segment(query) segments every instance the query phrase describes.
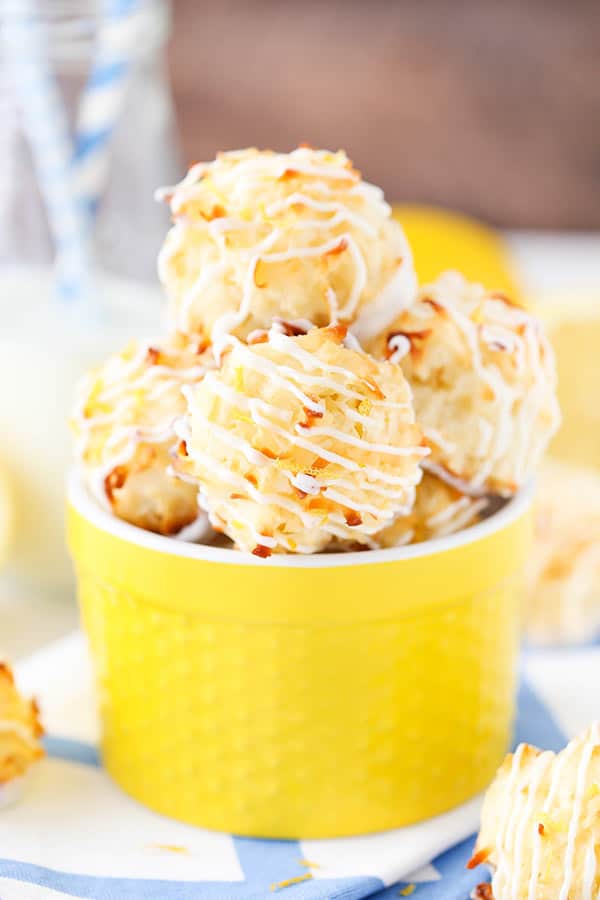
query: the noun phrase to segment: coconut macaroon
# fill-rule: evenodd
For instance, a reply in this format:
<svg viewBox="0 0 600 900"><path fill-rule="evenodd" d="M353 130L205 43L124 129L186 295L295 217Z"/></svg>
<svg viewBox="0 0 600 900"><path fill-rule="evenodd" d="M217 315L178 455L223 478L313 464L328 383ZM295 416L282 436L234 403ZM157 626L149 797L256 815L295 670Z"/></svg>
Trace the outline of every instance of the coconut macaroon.
<svg viewBox="0 0 600 900"><path fill-rule="evenodd" d="M415 419L408 386L400 368L388 362L378 362L344 344L345 328L312 329L307 335L290 336L275 329L260 336L261 343L246 345L233 336L227 338L221 370L209 372L198 386L186 390L190 412L181 424L177 468L200 485L200 499L214 527L230 536L238 548L265 557L275 552L314 553L341 539L365 544L400 513L408 513L414 501L414 489L421 476L420 461L426 453Z"/></svg>
<svg viewBox="0 0 600 900"><path fill-rule="evenodd" d="M12 671L6 663L0 661L0 804L9 796L5 793L9 784L23 775L33 763L45 754L39 741L44 732L39 717L39 712L35 701L24 699L17 690Z"/></svg>
<svg viewBox="0 0 600 900"><path fill-rule="evenodd" d="M415 503L411 512L407 515L400 515L394 522L374 538L373 546L386 548L403 546L410 543L417 543L453 534L479 522L490 505L487 497L471 497L433 475L426 472L416 490Z"/></svg>
<svg viewBox="0 0 600 900"><path fill-rule="evenodd" d="M537 483L536 510L536 538L526 569L527 588L526 629L528 638L537 643L575 643L593 639L600 631L600 474L594 470L549 460L542 465Z"/></svg>
<svg viewBox="0 0 600 900"><path fill-rule="evenodd" d="M447 272L434 283L422 289L416 302L397 319L392 328L375 343L375 353L400 364L412 388L416 413L431 451L428 469L474 494L487 492L511 495L530 477L559 423L554 356L537 319L499 294L487 293L481 285L470 283L457 273Z"/></svg>
<svg viewBox="0 0 600 900"><path fill-rule="evenodd" d="M256 328L269 328L275 315L290 320L303 319L322 327L334 322L354 323L356 334L362 341L383 330L416 295L416 282L410 249L399 224L393 218L380 189L364 182L343 152L333 153L302 147L288 154L252 149L219 154L214 162L195 164L181 183L158 193L169 202L174 221L159 258L159 274L170 300L170 316L175 328L214 340L229 332L243 339Z"/></svg>
<svg viewBox="0 0 600 900"><path fill-rule="evenodd" d="M197 489L174 475L170 453L176 441L173 423L186 410L182 386L194 384L201 380L212 361L212 353L201 344L192 343L177 333L167 340L145 343L133 343L85 378L80 385L76 407L71 423L75 438L75 451L84 479L94 496L120 518L151 531L167 535L180 534L191 539L199 537L206 527L206 518L197 505Z"/></svg>
<svg viewBox="0 0 600 900"><path fill-rule="evenodd" d="M596 722L559 753L543 752L529 745L520 745L514 754L507 757L486 795L482 811L480 831L470 868L486 861L494 871L489 899L497 900L596 900L600 890L600 723Z"/></svg>

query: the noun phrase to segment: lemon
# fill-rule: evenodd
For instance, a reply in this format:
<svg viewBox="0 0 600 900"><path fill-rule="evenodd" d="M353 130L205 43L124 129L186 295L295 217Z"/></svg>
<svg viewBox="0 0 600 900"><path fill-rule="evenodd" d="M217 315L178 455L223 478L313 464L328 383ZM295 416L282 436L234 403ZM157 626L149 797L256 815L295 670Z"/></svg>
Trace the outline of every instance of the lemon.
<svg viewBox="0 0 600 900"><path fill-rule="evenodd" d="M545 324L556 355L559 380L558 394L563 418L563 423L550 448L551 455L569 462L600 467L600 291L575 295L546 295L538 299L535 310Z"/></svg>
<svg viewBox="0 0 600 900"><path fill-rule="evenodd" d="M486 288L504 292L517 302L522 300L513 271L509 252L500 234L482 223L463 215L440 209L424 206L400 205L393 207L393 215L402 225L412 249L419 282L423 285L435 280L443 272L449 269L460 271L468 280L482 283Z"/></svg>
<svg viewBox="0 0 600 900"><path fill-rule="evenodd" d="M3 564L8 556L13 534L13 500L10 480L7 470L0 461L0 566Z"/></svg>

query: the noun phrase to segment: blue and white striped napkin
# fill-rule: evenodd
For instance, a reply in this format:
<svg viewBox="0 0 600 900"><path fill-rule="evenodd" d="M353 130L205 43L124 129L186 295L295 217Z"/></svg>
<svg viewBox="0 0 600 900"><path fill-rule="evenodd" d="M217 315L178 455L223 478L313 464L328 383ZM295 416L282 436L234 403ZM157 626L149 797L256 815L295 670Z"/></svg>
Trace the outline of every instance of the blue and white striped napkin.
<svg viewBox="0 0 600 900"><path fill-rule="evenodd" d="M102 771L96 746L97 728L84 638L75 634L18 666L17 677L22 688L40 698L48 733L48 758L35 769L20 802L0 813L0 900L60 900L65 897L114 900L254 900L283 892L286 900L347 900L409 896L422 900L466 900L473 886L488 877L484 869L469 873L464 868L472 849L479 808L479 800L417 826L365 837L301 842L254 840L210 832L177 823L146 810L123 794ZM600 717L600 700L588 690L600 677L600 646L581 650L526 653L523 662L516 737L555 750L593 718Z"/></svg>

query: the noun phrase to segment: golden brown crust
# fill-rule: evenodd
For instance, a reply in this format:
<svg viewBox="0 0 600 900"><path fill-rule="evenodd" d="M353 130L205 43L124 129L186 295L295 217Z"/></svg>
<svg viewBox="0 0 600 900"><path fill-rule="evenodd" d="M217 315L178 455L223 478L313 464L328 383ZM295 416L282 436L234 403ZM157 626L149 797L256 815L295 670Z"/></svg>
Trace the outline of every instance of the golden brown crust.
<svg viewBox="0 0 600 900"><path fill-rule="evenodd" d="M322 328L334 321L353 323L391 287L390 304L394 303L388 324L405 303L413 300L417 284L409 246L379 191L361 182L361 177L343 152L334 153L302 147L288 155L253 149L219 154L213 162L196 164L180 184L162 193L170 205L174 221L159 257L159 273L169 299L169 314L175 326L191 334L200 330L218 340L224 315L229 320L225 330L245 340L252 332L269 328L278 315L289 321L307 319Z"/></svg>
<svg viewBox="0 0 600 900"><path fill-rule="evenodd" d="M11 668L4 661L0 665L0 786L24 774L31 764L43 757L44 753L40 740L44 733L40 719L38 706L35 700L27 700L18 693Z"/></svg>
<svg viewBox="0 0 600 900"><path fill-rule="evenodd" d="M379 358L389 358L401 366L412 387L416 413L431 449L431 462L438 472L446 471L465 484L468 490L511 495L531 476L560 421L556 397L556 375L552 353L538 321L526 311L452 272L446 272L433 284L423 288L416 301L401 313L390 329L381 333L371 349Z"/></svg>
<svg viewBox="0 0 600 900"><path fill-rule="evenodd" d="M267 342L249 346L234 338L218 372L211 372L190 396L190 409L181 434L186 450L175 463L183 475L199 483L202 500L213 521L223 523L225 531L240 548L265 558L268 552L314 553L326 548L336 539L366 542L399 512L411 506L424 452L420 430L415 424L408 386L399 368L344 346L345 328L338 326L291 337L273 328Z"/></svg>
<svg viewBox="0 0 600 900"><path fill-rule="evenodd" d="M472 900L495 900L491 884L486 882L487 883L481 883L474 888L471 894Z"/></svg>
<svg viewBox="0 0 600 900"><path fill-rule="evenodd" d="M174 430L175 420L186 410L182 389L201 380L208 366L214 365L212 353L207 353L202 337L191 340L180 334L174 334L167 338L148 343L132 344L120 353L109 358L101 368L88 376L82 384L72 424L76 439L76 453L88 487L104 506L108 505L119 518L150 531L166 535L176 534L201 517L197 502L197 489L173 477L171 451L177 440Z"/></svg>
<svg viewBox="0 0 600 900"><path fill-rule="evenodd" d="M595 722L558 754L523 744L506 758L485 796L478 839L471 866L486 862L493 870L492 887L495 900L556 900L560 897L579 898L598 897L600 890L600 722Z"/></svg>

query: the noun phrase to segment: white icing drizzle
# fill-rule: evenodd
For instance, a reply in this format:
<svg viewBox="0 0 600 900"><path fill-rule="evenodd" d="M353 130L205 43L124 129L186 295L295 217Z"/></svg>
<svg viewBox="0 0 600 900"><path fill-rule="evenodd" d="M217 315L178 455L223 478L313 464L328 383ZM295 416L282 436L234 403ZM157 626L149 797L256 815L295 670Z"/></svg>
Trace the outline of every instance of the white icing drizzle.
<svg viewBox="0 0 600 900"><path fill-rule="evenodd" d="M581 819L583 802L586 786L588 771L594 749L600 747L600 722L595 722L590 729L590 733L582 750L576 777L576 788L571 819L569 825L564 865L564 877L558 900L568 900L572 882L577 837Z"/></svg>
<svg viewBox="0 0 600 900"><path fill-rule="evenodd" d="M530 825L530 819L534 812L537 795L541 783L554 759L554 753L542 753L534 762L533 767L527 802L523 811L521 821L515 834L514 851L514 857L512 865L511 892L510 891L511 900L519 900L521 884L521 874L524 843L527 829ZM537 830L537 823L532 826Z"/></svg>
<svg viewBox="0 0 600 900"><path fill-rule="evenodd" d="M290 475L290 482L305 494L313 496L319 494L321 490L321 484L319 480L310 475L301 472L301 473Z"/></svg>
<svg viewBox="0 0 600 900"><path fill-rule="evenodd" d="M254 247L236 251L236 255L248 261L239 308L221 315L211 329L211 341L217 344L223 335L235 331L248 318L255 293L254 274L258 263L280 264L295 260L319 257L340 250L351 257L355 275L342 309L332 289L327 294L331 321L350 321L355 317L368 281L367 260L350 231L339 233L318 246L297 246L276 252L273 247L285 233L311 231L334 232L347 224L373 241L378 235L378 226L351 207L365 205L384 222L390 218L391 210L379 188L360 182L360 176L342 156L340 166L330 153L300 148L289 154L253 154L243 151L220 155L215 162L194 165L180 184L158 191L157 198L168 200L176 222L159 256L159 274L164 284L170 281L170 260L185 248L187 230L197 228L207 232L216 240L231 231L260 232L271 228L271 233ZM415 297L416 279L409 246L399 226L396 233L398 268L378 297L368 304L369 309L358 317L355 335L360 342L390 323ZM205 189L201 179L212 176L215 197L226 196L231 206L246 205L250 194L264 189L264 180L276 181L289 172L299 173L307 183L286 197L270 202L263 210L257 205L250 221L227 214L209 221L192 219L186 212L187 204L210 194L211 187ZM224 274L225 245L220 243L221 259L204 269L178 305L178 323L182 330L191 330L193 303L215 275ZM300 207L315 213L315 218L293 218L288 212ZM348 201L339 200L341 190Z"/></svg>
<svg viewBox="0 0 600 900"><path fill-rule="evenodd" d="M325 220L300 220L297 227L334 227L346 221L374 238L377 234L376 229L364 218L354 213L346 206L340 202L322 202L300 192L296 192L281 200L274 202L266 208L266 214L270 217L276 216L281 212L297 205L304 206L320 213L334 213L333 217Z"/></svg>
<svg viewBox="0 0 600 900"><path fill-rule="evenodd" d="M469 525L473 524L476 518L484 511L488 503L487 497L476 500L469 498L463 498L468 501L460 508L456 510L453 516L440 526L435 527L435 536L440 537L458 532Z"/></svg>
<svg viewBox="0 0 600 900"><path fill-rule="evenodd" d="M153 364L147 361L149 349L156 348L162 354L162 340L144 342L129 361L117 356L110 359L100 373L94 373L83 380L79 388L73 416L75 431L75 455L84 478L92 494L104 508L110 508L105 486L106 478L115 468L128 464L141 443L161 444L175 437L174 427L177 415L177 394L190 384L201 380L207 370L204 365L177 368L163 363ZM160 400L171 390L174 396L172 405L167 402L161 418L152 424L137 423L133 424L127 421L138 400L136 396L140 391L144 391L144 411L157 413ZM96 441L101 443L100 462L94 466L88 462L88 454ZM111 407L111 412L85 415L91 398L92 406ZM105 438L98 430L107 430ZM172 356L174 352L169 350L166 355ZM102 388L95 393L100 383Z"/></svg>
<svg viewBox="0 0 600 900"><path fill-rule="evenodd" d="M485 492L484 487L476 487L471 483L463 479L458 478L450 473L442 466L429 459L424 459L422 463L423 468L429 473L434 475L444 482L460 491L460 492L472 497L481 497Z"/></svg>
<svg viewBox="0 0 600 900"><path fill-rule="evenodd" d="M596 858L596 841L593 833L590 839L586 850L584 862L584 869L582 891L582 900L596 900L593 896L593 891L597 865Z"/></svg>
<svg viewBox="0 0 600 900"><path fill-rule="evenodd" d="M411 351L411 342L405 335L397 334L388 339L388 348L391 352L389 359L393 364L399 364L402 359Z"/></svg>
<svg viewBox="0 0 600 900"><path fill-rule="evenodd" d="M474 502L469 498L464 495L437 513L427 518L425 523L428 528L435 528L446 523L465 509L471 510Z"/></svg>
<svg viewBox="0 0 600 900"><path fill-rule="evenodd" d="M12 720L0 720L0 734L14 735L20 740L30 746L36 748L38 745L38 741L32 733L30 729L20 722Z"/></svg>
<svg viewBox="0 0 600 900"><path fill-rule="evenodd" d="M512 757L511 766L503 799L502 812L498 822L497 839L498 865L492 881L492 887L494 895L499 898L503 897L502 889L506 883L509 866L507 848L507 840L511 815L515 811L514 794L520 772L521 762L526 745L520 744Z"/></svg>
<svg viewBox="0 0 600 900"><path fill-rule="evenodd" d="M427 447L400 447L368 441L342 431L338 429L327 426L313 426L309 428L301 425L296 425L295 430L300 434L304 434L309 432L314 436L329 436L340 442L375 453L381 453L396 456L413 456L415 455L424 456L428 455L429 451Z"/></svg>
<svg viewBox="0 0 600 900"><path fill-rule="evenodd" d="M220 421L235 422L238 409L260 429L349 472L360 472L364 477L361 496L356 498L356 483L343 477L288 470L283 460L275 460L256 449L248 439L217 423L196 402L187 388L192 425L256 466L266 471L273 467L304 495L315 496L320 494L342 508L372 517L368 522L361 521L357 537L376 533L414 500L414 486L421 473L417 465L410 475L393 474L374 464L362 464L343 452L343 447L355 447L376 459L379 454L395 457L421 457L429 451L423 447L404 448L365 439L325 424L314 423L312 427L290 426L289 412L257 397L251 397L223 382L218 372L208 372L202 386L227 404ZM248 346L231 336L223 338L223 345L232 348L228 363L234 372L239 367L242 379L254 371L299 400L305 408L322 417L327 411L324 403L309 396L308 391L315 386L359 402L367 400L365 392L348 386L357 385L360 379L346 367L326 362L298 345L297 340L272 329L268 335L269 345L285 357L277 363L266 355L263 344ZM177 423L177 433L186 443L188 456L203 469L214 474L218 482L263 506L271 506L293 512L306 528L345 539L352 537L352 528L335 508L324 518L322 511L311 512L293 495L267 493L220 461L226 455L213 448L210 453L195 446L186 423ZM246 527L260 545L273 546L256 532L251 509L238 502L226 518ZM352 409L352 415L366 427L373 426L368 416ZM388 404L406 410L408 423L412 418L410 403ZM211 496L201 496L200 503L211 514ZM277 542L291 548L291 538L277 534ZM327 443L328 438L335 442L335 452ZM371 392L373 388L368 379L362 378ZM228 503L227 487L221 500Z"/></svg>
<svg viewBox="0 0 600 900"><path fill-rule="evenodd" d="M401 259L397 269L377 297L363 308L354 322L351 326L351 330L361 344L365 345L376 336L385 332L405 309L411 305L417 293L417 283L413 265L411 251L403 236L403 246L401 252Z"/></svg>
<svg viewBox="0 0 600 900"><path fill-rule="evenodd" d="M440 314L426 300L430 295L453 322L465 341L473 370L478 380L490 390L492 397L493 426L482 414L477 420L481 435L480 445L473 450L473 457L481 459L479 466L470 479L471 488L482 488L493 471L507 458L511 458L515 484L522 483L531 467L538 461L550 436L557 426L559 417L557 403L553 393L553 363L552 352L535 319L526 312L488 295L479 285L469 285L455 273L447 272L437 283L423 290L424 298L411 309L411 315L422 320L425 328L428 319L434 319ZM510 358L515 364L515 376L509 379L494 360L495 355ZM485 323L479 324L463 311L469 308L469 302L475 310L478 302L484 311ZM482 353L502 344L503 350L485 361ZM550 421L546 427L539 427L538 416L547 410ZM446 452L439 440L433 440Z"/></svg>
<svg viewBox="0 0 600 900"><path fill-rule="evenodd" d="M543 835L543 822L552 812L555 800L563 784L563 774L575 756L579 757L576 771L572 807L567 830L567 837L562 865L557 864L563 873L557 900L568 900L572 895L576 858L583 820L583 807L593 753L600 747L600 722L594 722L583 742L579 739L572 741L559 756L549 751L541 754L536 758L522 785L518 784L525 745L520 746L514 754L504 793L502 811L497 826L497 867L492 880L492 891L497 900L537 900L540 881L540 863ZM593 832L586 846L580 852L582 887L581 900L595 900L593 889L596 876L596 846ZM525 847L531 839L531 868L524 864ZM541 788L550 774L539 816L537 812Z"/></svg>
<svg viewBox="0 0 600 900"><path fill-rule="evenodd" d="M542 809L542 818L550 812L556 794L559 788L561 775L574 750L574 744L569 744L559 756L555 758L549 788ZM537 894L540 854L541 856L541 843L542 837L537 826L533 838L532 861L531 875L528 888L528 900L536 900Z"/></svg>
<svg viewBox="0 0 600 900"><path fill-rule="evenodd" d="M429 441L442 449L447 454L452 454L456 448L456 444L448 439L437 429L430 425L422 428L424 435Z"/></svg>
<svg viewBox="0 0 600 900"><path fill-rule="evenodd" d="M218 317L212 328L211 339L217 361L219 361L221 345L222 340L245 321L250 312L252 298L255 289L254 280L256 268L260 260L277 241L281 234L278 229L274 229L253 251L249 251L250 255L248 267L244 280L242 300L238 310L227 312Z"/></svg>
<svg viewBox="0 0 600 900"><path fill-rule="evenodd" d="M227 270L226 264L221 260L212 264L208 264L203 267L198 277L191 287L186 291L179 309L177 315L179 327L185 332L189 329L190 323L191 309L194 301L205 289L212 281L225 274ZM159 272L161 267L159 255Z"/></svg>

